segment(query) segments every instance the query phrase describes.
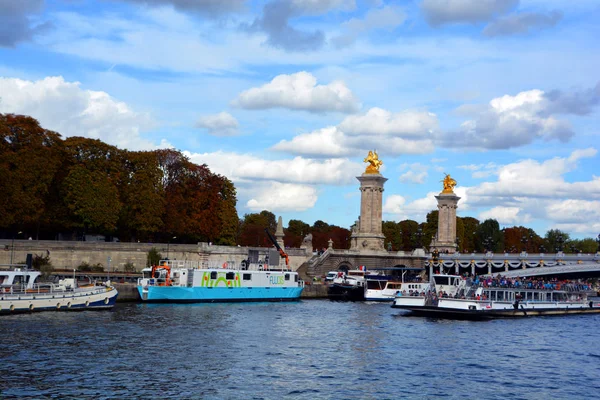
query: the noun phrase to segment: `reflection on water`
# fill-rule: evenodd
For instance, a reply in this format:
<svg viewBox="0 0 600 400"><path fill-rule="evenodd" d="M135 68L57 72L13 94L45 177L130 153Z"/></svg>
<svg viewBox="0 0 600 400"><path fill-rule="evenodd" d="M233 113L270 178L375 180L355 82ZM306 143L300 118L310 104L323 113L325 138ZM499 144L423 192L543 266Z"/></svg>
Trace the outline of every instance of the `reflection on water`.
<svg viewBox="0 0 600 400"><path fill-rule="evenodd" d="M47 313L8 316L0 318L0 377L0 398L114 398L299 399L384 399L444 397L454 399L500 398L533 399L593 397L600 385L599 315L554 317L478 322L441 320L407 317L387 304L349 303L314 300L288 303L208 304L118 304L112 312Z"/></svg>

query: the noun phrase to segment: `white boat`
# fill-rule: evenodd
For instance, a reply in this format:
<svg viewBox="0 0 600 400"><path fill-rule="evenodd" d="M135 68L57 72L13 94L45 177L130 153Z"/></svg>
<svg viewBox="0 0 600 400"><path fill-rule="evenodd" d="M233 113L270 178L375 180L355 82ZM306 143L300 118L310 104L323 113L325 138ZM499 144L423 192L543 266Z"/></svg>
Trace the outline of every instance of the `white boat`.
<svg viewBox="0 0 600 400"><path fill-rule="evenodd" d="M393 301L398 294L407 296L416 293L422 293L429 286L429 282L405 282L397 280L397 277L385 276L369 275L366 279L365 292L364 296L366 301Z"/></svg>
<svg viewBox="0 0 600 400"><path fill-rule="evenodd" d="M59 279L58 283L48 283L40 282L41 272L24 268L14 268L10 270L0 270L0 314L8 314L44 311L64 311L87 310L110 309L115 305L118 292L109 282L99 284L93 283L85 285L78 285L76 278Z"/></svg>
<svg viewBox="0 0 600 400"><path fill-rule="evenodd" d="M587 294L590 290L585 290L578 284L563 284L560 288L549 286L534 288L497 286L493 287L482 287L455 275L434 275L430 284L423 294L412 296L397 295L391 307L408 310L415 315L451 318L480 319L504 318L552 315L600 313L600 301L589 299Z"/></svg>

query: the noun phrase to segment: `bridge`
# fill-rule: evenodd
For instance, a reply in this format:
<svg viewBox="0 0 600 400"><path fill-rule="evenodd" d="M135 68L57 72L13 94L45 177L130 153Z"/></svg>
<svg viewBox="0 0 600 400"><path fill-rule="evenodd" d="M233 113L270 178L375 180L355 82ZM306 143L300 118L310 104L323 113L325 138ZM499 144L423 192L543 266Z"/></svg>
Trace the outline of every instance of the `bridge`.
<svg viewBox="0 0 600 400"><path fill-rule="evenodd" d="M425 263L425 267L435 271L456 274L470 273L472 275L490 275L499 273L507 277L548 276L600 277L600 252L593 254L567 254L561 252L553 254L530 254L526 253L514 254L507 253L499 254L492 253L478 254L474 253L468 254L441 254L436 259L430 253L428 259Z"/></svg>

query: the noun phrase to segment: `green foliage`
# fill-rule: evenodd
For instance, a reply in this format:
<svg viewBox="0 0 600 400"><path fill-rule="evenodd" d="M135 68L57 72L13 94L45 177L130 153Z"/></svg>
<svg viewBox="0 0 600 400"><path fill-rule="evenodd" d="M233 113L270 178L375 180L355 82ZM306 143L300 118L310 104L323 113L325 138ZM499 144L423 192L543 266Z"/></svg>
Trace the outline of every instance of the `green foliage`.
<svg viewBox="0 0 600 400"><path fill-rule="evenodd" d="M54 270L54 269L51 263L49 255L46 256L34 254L32 258L32 268L41 272L44 279L48 278Z"/></svg>
<svg viewBox="0 0 600 400"><path fill-rule="evenodd" d="M153 246L147 254L147 266L155 266L159 264L160 260L164 259L163 258L160 252L154 247Z"/></svg>
<svg viewBox="0 0 600 400"><path fill-rule="evenodd" d="M82 263L78 265L76 269L77 269L78 272L104 272L103 264L99 263L95 264L90 264L87 262L82 262Z"/></svg>
<svg viewBox="0 0 600 400"><path fill-rule="evenodd" d="M382 224L382 232L385 237L385 248L388 249L388 243L391 243L391 250L396 251L402 249L402 238L400 224L393 221L383 221Z"/></svg>
<svg viewBox="0 0 600 400"><path fill-rule="evenodd" d="M124 272L129 273L137 272L134 264L133 263L128 261L128 262L124 264L123 269L124 267Z"/></svg>

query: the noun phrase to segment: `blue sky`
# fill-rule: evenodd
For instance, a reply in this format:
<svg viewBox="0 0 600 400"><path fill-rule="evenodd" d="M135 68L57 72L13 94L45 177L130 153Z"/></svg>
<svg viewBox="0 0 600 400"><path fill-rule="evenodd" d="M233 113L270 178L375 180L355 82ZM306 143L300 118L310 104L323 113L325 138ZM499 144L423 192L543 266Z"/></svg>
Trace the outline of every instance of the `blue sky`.
<svg viewBox="0 0 600 400"><path fill-rule="evenodd" d="M124 149L143 150L171 147L184 151L191 160L231 179L238 189L238 215L268 210L288 221L296 218L311 224L318 220L349 228L360 214L360 194L356 177L367 167L363 160L369 150L376 150L384 163L381 172L386 178L383 220L413 219L421 223L436 204L434 196L441 191L444 172L458 180L459 216L497 219L502 226L523 225L542 235L549 229L561 229L578 238L597 236L600 231L600 180L598 146L600 135L600 2L593 0L563 1L549 0L305 0L273 1L215 0L0 0L0 112L31 115L61 135L94 137Z"/></svg>

